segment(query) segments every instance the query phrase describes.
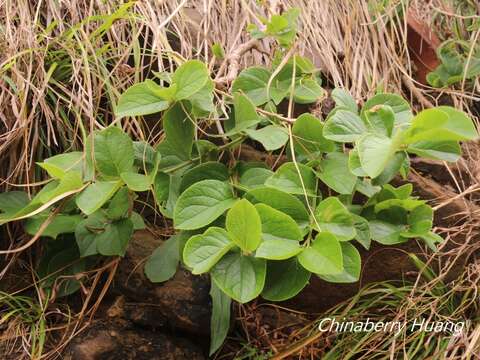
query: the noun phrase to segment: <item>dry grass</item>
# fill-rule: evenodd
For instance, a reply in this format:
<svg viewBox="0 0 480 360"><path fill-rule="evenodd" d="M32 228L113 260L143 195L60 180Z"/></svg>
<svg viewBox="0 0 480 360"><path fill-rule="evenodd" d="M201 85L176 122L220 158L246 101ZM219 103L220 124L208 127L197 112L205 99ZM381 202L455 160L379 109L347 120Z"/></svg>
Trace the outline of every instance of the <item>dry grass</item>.
<svg viewBox="0 0 480 360"><path fill-rule="evenodd" d="M298 51L310 57L328 80L328 86L347 87L360 102L380 89L402 94L419 109L426 104L447 101L470 112L474 103L480 101L480 80L476 80L472 89L461 88L439 91L415 82L413 63L407 48L405 19L401 16L410 5L423 10L425 20L436 29L450 29L454 25L462 31L463 18L457 14L451 0L432 0L427 5L421 0L397 0L383 1L386 5L372 10L372 1L339 0L273 0L261 2L250 0L227 1L213 0L151 0L132 2L109 0L68 0L59 2L54 0L0 0L0 162L0 182L2 190L22 187L34 193L43 175L35 171L35 162L54 153L82 148L86 134L114 121L113 107L120 93L131 84L172 66L183 58L200 58L208 62L218 78L227 76L228 62L215 62L210 51L211 44L217 43L224 47L227 58L250 39L244 28L250 22L258 23L260 17L281 11L293 5L302 9ZM476 250L475 231L479 219L477 190L480 182L479 153L478 144L470 144L465 149L465 157L455 166L440 163L434 165L449 176L448 185L427 173L416 177L417 185L436 188L431 198L437 206L454 201L461 220L451 226L439 221L438 228L450 242L463 241L459 249L435 258L446 270L455 257ZM81 322L99 304L91 296L101 274L114 268L107 268L93 275L85 307L75 318L65 317L77 325L55 342L62 345L82 327ZM136 138L147 139L153 144L159 142L161 131L143 119L126 119L121 125ZM258 49L245 52L239 62L240 68L252 64L268 64L275 49L269 41L262 40ZM19 226L9 226L0 244L2 249L10 247L22 237ZM0 282L17 263L17 254L5 259ZM480 330L475 328L465 346L474 350L480 336ZM24 339L23 346L27 354L32 343L26 330L22 329L16 336ZM476 30L468 40L473 43L478 42L480 30ZM42 357L56 357L55 344ZM26 261L20 269L29 270L30 264ZM38 303L43 304L42 294L38 293Z"/></svg>

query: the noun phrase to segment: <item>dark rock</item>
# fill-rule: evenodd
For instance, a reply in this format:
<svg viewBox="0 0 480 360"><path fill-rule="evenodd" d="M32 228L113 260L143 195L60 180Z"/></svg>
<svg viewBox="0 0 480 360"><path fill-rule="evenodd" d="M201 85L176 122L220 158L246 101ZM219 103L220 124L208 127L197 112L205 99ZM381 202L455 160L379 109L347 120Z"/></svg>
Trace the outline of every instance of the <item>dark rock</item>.
<svg viewBox="0 0 480 360"><path fill-rule="evenodd" d="M120 262L114 284L114 290L125 297L124 309L125 317L139 325L153 327L166 327L194 334L209 335L210 331L211 302L209 294L210 285L206 277L192 275L189 271L180 268L172 279L164 283L154 284L149 281L144 274L143 266L148 256L162 243L147 232L137 232L133 238L125 256Z"/></svg>
<svg viewBox="0 0 480 360"><path fill-rule="evenodd" d="M67 347L63 356L64 360L114 360L118 359L127 360L131 359L140 360L168 360L185 359L200 360L205 358L200 349L188 340L181 338L174 338L158 333L132 327L131 323L126 321L107 321L103 320L93 322L85 331L76 336Z"/></svg>

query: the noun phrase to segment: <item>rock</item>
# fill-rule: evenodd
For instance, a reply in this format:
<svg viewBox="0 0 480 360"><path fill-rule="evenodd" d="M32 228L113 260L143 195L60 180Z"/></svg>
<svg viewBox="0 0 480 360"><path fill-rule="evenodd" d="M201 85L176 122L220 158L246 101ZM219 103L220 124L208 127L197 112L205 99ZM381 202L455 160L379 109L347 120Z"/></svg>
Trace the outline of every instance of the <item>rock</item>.
<svg viewBox="0 0 480 360"><path fill-rule="evenodd" d="M168 360L185 359L200 360L205 358L200 349L188 340L181 338L175 338L162 334L133 327L131 323L127 321L107 321L103 320L93 322L86 330L75 337L67 347L63 355L63 359L68 360L110 360L118 359L127 360L131 359L140 360Z"/></svg>
<svg viewBox="0 0 480 360"><path fill-rule="evenodd" d="M180 268L174 277L165 283L153 284L144 276L143 265L148 256L162 243L146 231L136 233L132 239L125 257L121 260L114 282L114 290L126 298L123 306L126 318L139 325L155 328L162 327L183 331L191 334L208 336L210 332L211 301L209 295L210 285L206 277L192 275L189 271Z"/></svg>

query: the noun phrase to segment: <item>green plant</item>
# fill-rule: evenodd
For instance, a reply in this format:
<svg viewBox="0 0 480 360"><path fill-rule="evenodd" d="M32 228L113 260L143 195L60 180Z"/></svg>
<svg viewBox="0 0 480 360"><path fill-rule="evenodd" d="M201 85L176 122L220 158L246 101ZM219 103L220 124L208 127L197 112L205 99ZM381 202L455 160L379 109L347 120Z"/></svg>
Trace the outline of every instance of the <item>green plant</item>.
<svg viewBox="0 0 480 360"><path fill-rule="evenodd" d="M216 351L226 337L230 316L230 298L243 303L260 296L271 301L282 301L299 294L313 274L331 282L356 282L360 276L361 260L353 241L368 249L372 240L388 245L404 242L411 238L421 238L432 250L441 238L431 232L433 212L426 202L413 196L411 183L396 188L388 183L398 174L408 175L410 154L454 162L460 155L460 141L476 139L477 133L471 120L463 113L448 106L425 110L414 116L408 103L395 94L380 93L368 100L360 110L352 97L343 89L335 89L331 94L337 105L324 122L307 112L293 118L293 103L313 103L324 96L318 73L310 61L292 53L295 32L294 19L290 13L283 20L273 18L265 33L275 37L281 46L271 68L253 67L243 70L232 84L232 94L223 94L222 104L214 103L214 83L205 64L196 60L186 61L171 74L162 74L168 88L149 80L135 84L122 94L115 108L118 126L121 118L161 113L164 137L155 148L146 142L134 141L116 125L92 133L85 141L84 151L56 155L39 164L50 176L48 184L31 199L23 191L0 194L0 224L26 218L25 229L35 240L40 236L55 238L60 235L64 242L46 258L44 287L51 288L58 278L67 279L62 294L68 294L77 289L79 280L70 276L88 265L85 261L98 255L123 257L133 231L144 227L143 218L133 210L138 193L150 191L161 213L172 220L177 232L154 252L145 265L145 274L154 282L166 281L173 276L180 262L195 274L209 273L213 281L211 293L213 302L211 353ZM273 172L262 163L237 161L231 151L246 142L271 152L287 150L287 160ZM289 101L289 114L280 114L275 108L284 101Z"/></svg>

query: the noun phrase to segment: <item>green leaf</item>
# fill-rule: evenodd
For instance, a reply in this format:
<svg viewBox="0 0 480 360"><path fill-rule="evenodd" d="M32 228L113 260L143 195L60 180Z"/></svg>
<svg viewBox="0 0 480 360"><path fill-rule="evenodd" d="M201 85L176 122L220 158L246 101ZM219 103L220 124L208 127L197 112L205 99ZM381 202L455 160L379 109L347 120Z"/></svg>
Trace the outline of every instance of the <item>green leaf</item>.
<svg viewBox="0 0 480 360"><path fill-rule="evenodd" d="M407 220L409 227L407 232L402 233L402 236L415 237L420 235L424 235L430 231L432 227L433 223L433 210L429 205L423 204L414 208L410 213Z"/></svg>
<svg viewBox="0 0 480 360"><path fill-rule="evenodd" d="M302 239L302 234L298 225L290 216L265 204L260 204L254 205L260 216L262 227L262 241L256 252L255 256L262 258L276 260L283 260L297 255L301 250L299 243Z"/></svg>
<svg viewBox="0 0 480 360"><path fill-rule="evenodd" d="M194 137L195 135L195 126L193 121L185 111L181 103L177 103L164 114L163 120L163 124L166 136L166 140L175 154L183 160L189 160L191 156Z"/></svg>
<svg viewBox="0 0 480 360"><path fill-rule="evenodd" d="M208 70L205 64L198 60L190 60L181 65L174 73L172 77L172 84L176 85L177 89L174 96L176 101L190 98L204 87L210 78Z"/></svg>
<svg viewBox="0 0 480 360"><path fill-rule="evenodd" d="M290 216L302 227L308 224L309 220L309 215L305 207L301 201L294 196L279 190L272 188L263 187L250 190L244 197L254 204L263 203Z"/></svg>
<svg viewBox="0 0 480 360"><path fill-rule="evenodd" d="M268 186L293 194L298 194L300 195L305 194L309 196L315 196L316 182L315 175L312 169L305 165L297 163L285 163L278 168L274 175L273 175L264 183Z"/></svg>
<svg viewBox="0 0 480 360"><path fill-rule="evenodd" d="M87 215L89 215L93 213L102 207L115 193L122 185L121 181L112 181L110 182L98 181L87 186L81 193L77 195L76 199L76 203L80 210Z"/></svg>
<svg viewBox="0 0 480 360"><path fill-rule="evenodd" d="M232 240L229 235L224 229L216 227L210 227L202 234L192 236L186 243L183 252L183 259L186 265L191 268L193 274L201 274L207 272L231 249L236 245Z"/></svg>
<svg viewBox="0 0 480 360"><path fill-rule="evenodd" d="M233 196L232 190L229 184L216 180L203 180L192 185L180 195L176 203L173 216L176 229L188 230L199 229L209 224L215 220L234 204L236 200Z"/></svg>
<svg viewBox="0 0 480 360"><path fill-rule="evenodd" d="M193 168L186 171L183 176L181 181L180 188L180 192L182 192L195 183L200 181L209 179L223 181L227 181L229 177L228 170L226 166L222 163L212 161L200 164Z"/></svg>
<svg viewBox="0 0 480 360"><path fill-rule="evenodd" d="M271 75L270 71L263 67L250 67L240 72L239 76L234 80L232 87L232 91L235 93L240 91L246 94L253 102L256 107L270 101L267 92L267 87L269 79Z"/></svg>
<svg viewBox="0 0 480 360"><path fill-rule="evenodd" d="M115 115L119 118L129 116L138 116L156 113L167 109L169 105L169 101L161 91L163 88L149 79L144 82L136 84L128 88L120 97L115 110Z"/></svg>
<svg viewBox="0 0 480 360"><path fill-rule="evenodd" d="M381 173L371 181L373 185L382 185L390 182L399 172L405 165L408 169L410 165L408 155L403 151L399 152L395 152L387 163L385 167Z"/></svg>
<svg viewBox="0 0 480 360"><path fill-rule="evenodd" d="M265 281L266 267L266 260L260 259L249 256L245 256L237 252L227 254L215 265L211 271L211 275L214 282L222 291L235 300L241 303L245 303L250 301L257 297L263 289Z"/></svg>
<svg viewBox="0 0 480 360"><path fill-rule="evenodd" d="M27 193L22 191L12 191L8 192L4 192L0 193L0 210L4 213L10 214L14 214L19 211L26 206L30 201Z"/></svg>
<svg viewBox="0 0 480 360"><path fill-rule="evenodd" d="M176 273L180 259L180 244L186 236L181 233L172 236L161 244L150 256L144 266L144 272L147 278L153 283L159 283L164 282L172 278Z"/></svg>
<svg viewBox="0 0 480 360"><path fill-rule="evenodd" d="M375 133L389 137L392 135L395 119L395 115L391 107L387 105L377 105L364 112L365 118L369 128Z"/></svg>
<svg viewBox="0 0 480 360"><path fill-rule="evenodd" d="M367 176L367 173L363 170L358 152L359 151L355 148L351 150L350 151L348 155L349 156L348 165L350 172L358 177L363 177Z"/></svg>
<svg viewBox="0 0 480 360"><path fill-rule="evenodd" d="M134 160L134 152L133 143L129 136L123 132L120 128L112 126L99 132L94 135L94 149L95 163L98 170L103 176L110 178L118 178L121 173L132 171Z"/></svg>
<svg viewBox="0 0 480 360"><path fill-rule="evenodd" d="M81 257L91 256L97 254L97 250L96 237L100 232L105 230L105 226L108 224L108 219L102 211L97 211L89 216L84 220L78 223L75 230L75 236L76 242L78 246Z"/></svg>
<svg viewBox="0 0 480 360"><path fill-rule="evenodd" d="M170 177L167 173L158 172L153 183L153 189L155 196L155 200L159 206L162 202L167 200L168 199L170 183Z"/></svg>
<svg viewBox="0 0 480 360"><path fill-rule="evenodd" d="M411 144L408 146L407 151L416 155L427 158L452 162L456 161L460 158L461 154L461 150L460 146L457 141L452 141L438 142L434 140L429 141L422 141Z"/></svg>
<svg viewBox="0 0 480 360"><path fill-rule="evenodd" d="M243 199L236 202L227 213L226 218L226 228L233 241L245 252L252 252L258 247L261 241L261 236L262 226L260 217L255 207L247 199Z"/></svg>
<svg viewBox="0 0 480 360"><path fill-rule="evenodd" d="M255 104L246 96L240 93L234 93L234 111L235 125L234 129L229 132L242 131L253 126L260 122L260 119L256 111Z"/></svg>
<svg viewBox="0 0 480 360"><path fill-rule="evenodd" d="M343 271L343 264L342 249L340 243L333 234L326 232L320 232L310 246L305 248L297 257L302 266L309 271L319 275L332 275L341 274Z"/></svg>
<svg viewBox="0 0 480 360"><path fill-rule="evenodd" d="M336 107L343 108L353 113L358 113L358 107L355 100L351 95L349 92L344 89L338 88L336 88L332 91L331 96L335 102L336 106Z"/></svg>
<svg viewBox="0 0 480 360"><path fill-rule="evenodd" d="M81 220L82 222L82 215L69 215L59 214L54 217L48 225L43 231L41 235L45 237L50 237L56 239L59 234L70 233L74 233L76 227ZM43 224L48 218L50 214L43 214L27 219L24 229L27 233L33 236L39 232L40 228Z"/></svg>
<svg viewBox="0 0 480 360"><path fill-rule="evenodd" d="M357 114L347 110L341 109L333 111L327 119L323 129L323 136L330 140L340 142L353 142L360 138L368 129L362 120Z"/></svg>
<svg viewBox="0 0 480 360"><path fill-rule="evenodd" d="M38 163L39 166L46 170L49 175L54 178L62 179L67 171L73 170L81 173L83 165L83 152L70 152L67 153L56 155L47 159L45 159L43 163Z"/></svg>
<svg viewBox="0 0 480 360"><path fill-rule="evenodd" d="M245 171L241 176L239 180L240 185L248 189L251 189L263 186L268 178L274 174L271 170L263 168L252 168Z"/></svg>
<svg viewBox="0 0 480 360"><path fill-rule="evenodd" d="M294 102L301 104L307 104L315 102L325 96L325 91L315 79L309 78L301 78L296 81L294 91Z"/></svg>
<svg viewBox="0 0 480 360"><path fill-rule="evenodd" d="M341 243L343 262L343 266L344 270L341 274L331 275L321 275L320 277L324 280L329 282L338 283L351 283L356 282L359 280L361 269L361 258L359 253L357 249L352 244L348 243Z"/></svg>
<svg viewBox="0 0 480 360"><path fill-rule="evenodd" d="M362 109L361 114L362 118L365 118L365 112L369 110L378 105L387 105L392 109L395 116L395 127L401 127L409 123L412 119L413 115L411 111L409 103L400 96L395 94L386 93L382 93L374 96L367 101L364 105Z"/></svg>
<svg viewBox="0 0 480 360"><path fill-rule="evenodd" d="M261 294L264 299L271 301L285 301L295 296L308 284L311 274L311 273L301 266L296 258L291 258L291 259L280 261L270 261L267 265L267 272L265 286Z"/></svg>
<svg viewBox="0 0 480 360"><path fill-rule="evenodd" d="M341 203L339 199L335 197L328 197L319 203L315 211L315 218L318 223L321 231L326 231L332 233L339 241L347 241L353 239L356 235L353 218L352 215L345 206Z"/></svg>
<svg viewBox="0 0 480 360"><path fill-rule="evenodd" d="M296 119L292 128L292 133L294 137L294 148L296 153L306 156L311 155L317 156L322 152L330 152L335 150L335 143L326 139L323 135L323 124L318 118L308 113L304 113Z"/></svg>
<svg viewBox="0 0 480 360"><path fill-rule="evenodd" d="M437 249L436 244L439 243L443 242L444 240L442 237L430 231L426 234L422 235L420 235L420 237L427 245L432 251L436 251Z"/></svg>
<svg viewBox="0 0 480 360"><path fill-rule="evenodd" d="M107 215L109 219L116 220L126 216L128 210L129 210L131 203L129 195L128 188L124 186L118 190L111 200L107 210Z"/></svg>
<svg viewBox="0 0 480 360"><path fill-rule="evenodd" d="M408 240L408 239L401 236L401 234L404 229L404 227L397 225L391 224L383 221L377 220L373 220L369 222L372 239L382 244L387 245L392 245L402 243Z"/></svg>
<svg viewBox="0 0 480 360"><path fill-rule="evenodd" d="M246 129L245 131L248 136L254 140L260 142L263 146L265 150L270 151L276 150L284 146L287 142L289 137L287 131L283 127L276 125L269 125L258 130L250 129Z"/></svg>
<svg viewBox="0 0 480 360"><path fill-rule="evenodd" d="M366 219L361 216L354 214L352 214L353 219L354 221L354 225L356 232L355 240L357 240L365 249L369 250L371 243L371 237L369 223Z"/></svg>
<svg viewBox="0 0 480 360"><path fill-rule="evenodd" d="M145 175L132 172L125 172L120 174L121 179L123 180L129 189L136 192L140 192L150 190L150 185L151 187L152 182L150 177Z"/></svg>
<svg viewBox="0 0 480 360"><path fill-rule="evenodd" d="M357 177L349 170L349 157L347 154L334 152L327 154L320 164L321 169L317 174L321 181L339 194L352 194L353 191L357 182Z"/></svg>
<svg viewBox="0 0 480 360"><path fill-rule="evenodd" d="M388 162L396 150L395 146L391 138L381 135L369 133L361 137L357 145L358 153L363 170L372 178L379 176L385 168Z"/></svg>
<svg viewBox="0 0 480 360"><path fill-rule="evenodd" d="M223 343L228 333L230 325L230 315L231 299L220 290L212 280L211 285L210 294L212 301L211 330L211 338L209 356L212 356L220 347Z"/></svg>
<svg viewBox="0 0 480 360"><path fill-rule="evenodd" d="M211 45L211 50L213 54L216 58L221 60L222 59L225 57L225 54L221 44L217 43L215 43Z"/></svg>
<svg viewBox="0 0 480 360"><path fill-rule="evenodd" d="M124 256L125 254L128 243L133 233L133 222L129 219L121 219L106 225L105 230L96 236L97 250L99 254L107 256Z"/></svg>

